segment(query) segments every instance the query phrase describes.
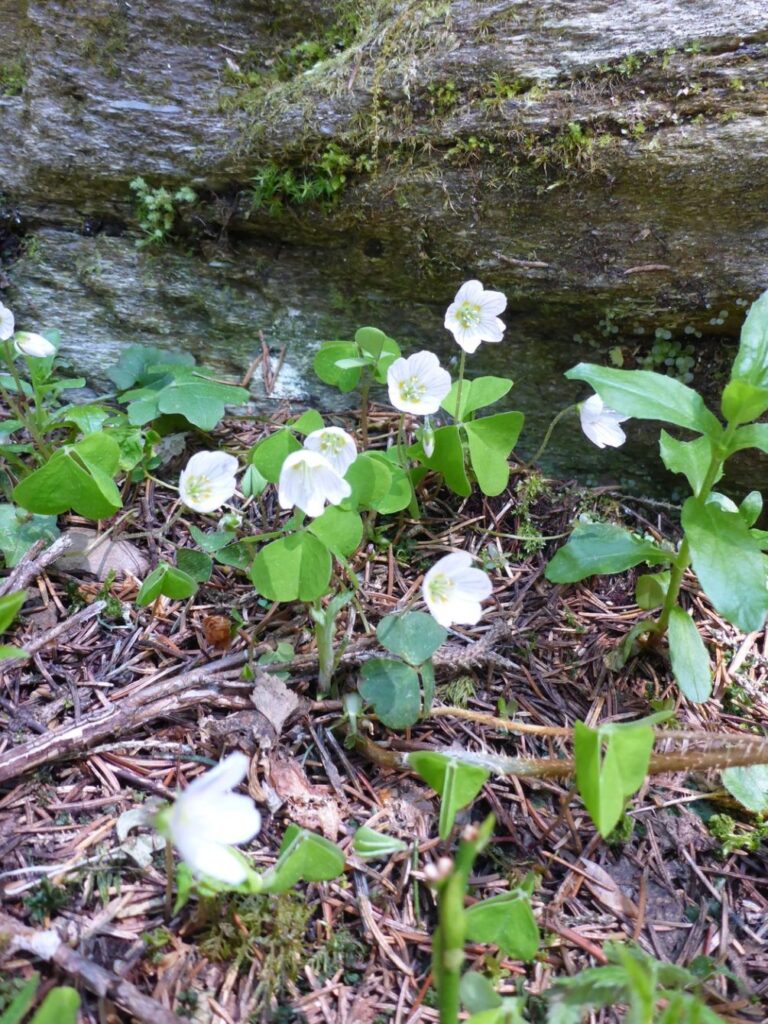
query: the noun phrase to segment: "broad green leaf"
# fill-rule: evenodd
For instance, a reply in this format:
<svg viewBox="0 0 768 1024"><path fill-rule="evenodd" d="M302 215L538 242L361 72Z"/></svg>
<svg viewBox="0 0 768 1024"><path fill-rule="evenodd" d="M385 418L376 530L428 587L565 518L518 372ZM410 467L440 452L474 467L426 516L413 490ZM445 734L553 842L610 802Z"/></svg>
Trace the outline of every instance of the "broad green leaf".
<svg viewBox="0 0 768 1024"><path fill-rule="evenodd" d="M20 1024L34 1003L41 976L37 973L33 973L15 995L0 1017L0 1024Z"/></svg>
<svg viewBox="0 0 768 1024"><path fill-rule="evenodd" d="M34 1015L29 1024L77 1024L80 1004L80 997L75 989L67 986L61 986L51 990L48 994L40 1007Z"/></svg>
<svg viewBox="0 0 768 1024"><path fill-rule="evenodd" d="M574 727L574 749L577 787L587 809L601 836L608 836L621 816L626 798L632 795L642 784L646 775L654 739L653 729L649 724L635 723L625 725L592 729L577 721Z"/></svg>
<svg viewBox="0 0 768 1024"><path fill-rule="evenodd" d="M523 1002L516 998L505 998L499 1007L485 1010L473 1015L466 1020L466 1024L526 1024L526 1019L523 1015ZM579 1024L575 1020L573 1024Z"/></svg>
<svg viewBox="0 0 768 1024"><path fill-rule="evenodd" d="M347 558L355 552L360 544L363 532L363 526L362 521L358 513L329 505L323 513L309 524L307 529L321 541L336 557Z"/></svg>
<svg viewBox="0 0 768 1024"><path fill-rule="evenodd" d="M489 772L481 767L464 763L453 757L447 755L424 751L417 751L406 755L406 759L411 768L434 790L441 796L439 827L440 839L447 839L454 824L456 813L474 800L489 777Z"/></svg>
<svg viewBox="0 0 768 1024"><path fill-rule="evenodd" d="M660 436L660 449L662 460L669 471L685 475L694 493L699 493L709 470L713 456L712 443L708 437L703 436L691 441L680 441L671 436L663 429ZM712 482L717 482L722 476L722 468Z"/></svg>
<svg viewBox="0 0 768 1024"><path fill-rule="evenodd" d="M210 533L206 533L193 524L189 524L189 531L195 542L204 552L210 553L214 553L227 546L232 543L233 535L229 531L220 530Z"/></svg>
<svg viewBox="0 0 768 1024"><path fill-rule="evenodd" d="M463 420L466 416L479 409L495 403L512 389L513 383L510 379L491 376L486 376L470 380L464 380L462 387L461 406L460 415L456 414L456 402L458 394L458 380L453 384L451 390L441 404L442 408L446 410L454 419Z"/></svg>
<svg viewBox="0 0 768 1024"><path fill-rule="evenodd" d="M30 511L41 514L56 514L71 510L89 519L110 518L122 505L120 494L112 478L118 469L120 453L117 443L107 433L94 433L73 445L66 445L54 452L48 462L21 481L13 491L14 500Z"/></svg>
<svg viewBox="0 0 768 1024"><path fill-rule="evenodd" d="M269 482L254 465L249 465L245 470L240 482L240 490L245 498L260 496L266 488Z"/></svg>
<svg viewBox="0 0 768 1024"><path fill-rule="evenodd" d="M8 594L4 596L0 597L0 634L7 631L17 616L23 606L27 596L27 590L20 590Z"/></svg>
<svg viewBox="0 0 768 1024"><path fill-rule="evenodd" d="M206 553L189 548L178 549L176 557L177 568L197 582L198 584L208 582L211 577L213 565L212 559Z"/></svg>
<svg viewBox="0 0 768 1024"><path fill-rule="evenodd" d="M12 645L0 644L0 661L7 660L18 657L25 654L25 651L21 648Z"/></svg>
<svg viewBox="0 0 768 1024"><path fill-rule="evenodd" d="M729 454L741 450L754 447L764 452L768 453L768 423L760 423L740 427L735 433L729 447Z"/></svg>
<svg viewBox="0 0 768 1024"><path fill-rule="evenodd" d="M174 600L184 600L194 595L198 587L197 581L185 572L166 563L160 563L147 577L143 583L136 598L136 604L143 607L151 603L161 595L168 597Z"/></svg>
<svg viewBox="0 0 768 1024"><path fill-rule="evenodd" d="M669 650L673 674L681 690L688 700L699 703L708 700L712 691L712 678L710 660L705 646L697 628L690 615L678 605L671 609L668 627Z"/></svg>
<svg viewBox="0 0 768 1024"><path fill-rule="evenodd" d="M352 494L345 502L357 507L372 508L389 494L392 482L392 473L391 464L386 460L376 459L367 453L361 453L350 466L346 473L345 478L352 488Z"/></svg>
<svg viewBox="0 0 768 1024"><path fill-rule="evenodd" d="M722 435L722 427L712 412L708 410L699 394L673 377L643 370L623 370L582 363L565 373L566 378L584 381L591 385L607 406L630 417L665 421L706 434L717 440Z"/></svg>
<svg viewBox="0 0 768 1024"><path fill-rule="evenodd" d="M647 574L638 576L635 587L635 599L638 606L645 610L650 610L661 606L664 602L669 585L671 576L670 571L663 571L653 574Z"/></svg>
<svg viewBox="0 0 768 1024"><path fill-rule="evenodd" d="M251 579L259 593L270 600L284 602L297 600L312 601L326 593L332 570L331 554L322 542L306 531L275 540L259 550L255 557L251 571Z"/></svg>
<svg viewBox="0 0 768 1024"><path fill-rule="evenodd" d="M211 431L223 417L227 405L238 406L245 404L250 398L249 391L236 385L223 383L207 376L197 368L178 366L167 383L162 382L156 386L135 389L121 395L121 401L128 403L127 413L130 423L141 426L163 414L183 416L192 424L205 431Z"/></svg>
<svg viewBox="0 0 768 1024"><path fill-rule="evenodd" d="M757 388L768 388L768 291L764 291L751 306L741 330L740 345L732 367L731 379L745 382Z"/></svg>
<svg viewBox="0 0 768 1024"><path fill-rule="evenodd" d="M705 1001L692 993L674 991L663 993L666 1003L662 1013L656 1019L656 1024L724 1024L724 1018L709 1008Z"/></svg>
<svg viewBox="0 0 768 1024"><path fill-rule="evenodd" d="M468 422L463 425L467 435L471 463L481 489L486 495L493 496L501 493L507 485L509 477L508 457L517 441L524 421L523 413L516 412L507 412Z"/></svg>
<svg viewBox="0 0 768 1024"><path fill-rule="evenodd" d="M323 344L315 356L313 364L315 372L321 381L336 387L342 392L348 392L354 389L360 381L361 372L359 368L343 369L336 365L339 360L354 358L358 356L358 348L353 342L341 341L332 341Z"/></svg>
<svg viewBox="0 0 768 1024"><path fill-rule="evenodd" d="M768 408L768 387L757 387L742 380L731 380L724 388L721 401L721 408L723 415L728 421L736 423L749 423L762 415Z"/></svg>
<svg viewBox="0 0 768 1024"><path fill-rule="evenodd" d="M762 495L758 490L753 490L747 494L738 507L739 514L748 527L752 527L762 513L764 504Z"/></svg>
<svg viewBox="0 0 768 1024"><path fill-rule="evenodd" d="M488 978L476 971L468 971L461 977L460 988L461 999L465 1009L472 1013L476 1013L497 1008L502 1005L502 998L496 991Z"/></svg>
<svg viewBox="0 0 768 1024"><path fill-rule="evenodd" d="M249 461L268 482L277 483L284 462L288 455L300 450L302 446L291 431L282 427L254 446L249 455Z"/></svg>
<svg viewBox="0 0 768 1024"><path fill-rule="evenodd" d="M295 825L290 825L286 830L276 864L262 876L261 891L275 893L291 890L300 881L315 882L332 880L343 873L345 861L344 854L334 843L306 829L300 829Z"/></svg>
<svg viewBox="0 0 768 1024"><path fill-rule="evenodd" d="M722 781L728 792L746 808L757 814L764 814L768 812L768 764L729 768L722 772Z"/></svg>
<svg viewBox="0 0 768 1024"><path fill-rule="evenodd" d="M579 522L565 546L560 549L548 564L545 573L547 579L556 583L569 583L578 581L593 575L618 573L641 563L660 564L669 562L672 556L652 542L636 536L618 525L605 523L589 523Z"/></svg>
<svg viewBox="0 0 768 1024"><path fill-rule="evenodd" d="M323 429L325 425L322 417L320 413L313 409L306 410L294 421L290 425L291 430L303 435L307 435L317 430Z"/></svg>
<svg viewBox="0 0 768 1024"><path fill-rule="evenodd" d="M194 357L186 353L160 349L148 346L134 345L122 351L118 363L109 368L105 373L122 392L138 384L146 384L159 379L168 372L161 368L167 364L177 363L182 366L192 367L195 363Z"/></svg>
<svg viewBox="0 0 768 1024"><path fill-rule="evenodd" d="M47 516L35 515L9 504L0 504L0 548L7 568L14 568L36 541L41 538L52 542L59 534L55 516Z"/></svg>
<svg viewBox="0 0 768 1024"><path fill-rule="evenodd" d="M388 339L386 334L382 331L373 327L361 327L355 334L354 340L357 346L364 352L375 360L380 356Z"/></svg>
<svg viewBox="0 0 768 1024"><path fill-rule="evenodd" d="M365 858L384 858L408 849L407 844L401 840L384 834L365 826L360 826L355 833L352 845L358 856Z"/></svg>
<svg viewBox="0 0 768 1024"><path fill-rule="evenodd" d="M65 423L74 425L81 433L86 434L93 433L101 430L105 422L110 419L112 413L102 406L94 404L85 404L81 405L72 405L60 410L56 416L56 420Z"/></svg>
<svg viewBox="0 0 768 1024"><path fill-rule="evenodd" d="M368 455L372 461L384 466L390 473L390 480L388 489L385 495L371 502L371 507L382 514L386 515L395 513L404 509L410 504L413 492L409 478L403 469L396 463L389 459L383 453L372 452Z"/></svg>
<svg viewBox="0 0 768 1024"><path fill-rule="evenodd" d="M738 512L728 512L712 502L705 503L690 497L683 506L681 520L690 549L692 562L702 587L718 611L741 630L748 632L762 628L768 608L768 595L763 557L758 542L752 537L746 524Z"/></svg>
<svg viewBox="0 0 768 1024"><path fill-rule="evenodd" d="M467 937L471 941L497 945L502 952L514 959L529 961L535 957L540 944L540 934L527 894L511 891L475 904L466 911Z"/></svg>
<svg viewBox="0 0 768 1024"><path fill-rule="evenodd" d="M456 425L437 428L434 432L434 440L435 446L433 454L430 458L422 457L423 464L441 474L450 490L462 497L468 497L472 492L472 487L466 473L464 458L464 452L459 429Z"/></svg>
<svg viewBox="0 0 768 1024"><path fill-rule="evenodd" d="M392 614L382 619L377 628L377 637L382 646L392 653L402 658L413 666L418 666L429 659L446 639L448 631L438 624L431 615L417 610L400 614Z"/></svg>
<svg viewBox="0 0 768 1024"><path fill-rule="evenodd" d="M392 729L404 729L413 725L419 718L421 711L421 694L418 674L413 668L399 661L388 659L375 658L364 663L360 671L361 680L358 687L360 694L374 709L376 714L383 724Z"/></svg>

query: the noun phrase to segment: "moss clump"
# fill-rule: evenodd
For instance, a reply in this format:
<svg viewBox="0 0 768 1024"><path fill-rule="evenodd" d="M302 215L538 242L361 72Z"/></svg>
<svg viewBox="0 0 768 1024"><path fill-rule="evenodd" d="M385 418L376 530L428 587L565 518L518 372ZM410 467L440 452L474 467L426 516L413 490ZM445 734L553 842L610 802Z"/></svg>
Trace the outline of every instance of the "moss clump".
<svg viewBox="0 0 768 1024"><path fill-rule="evenodd" d="M27 78L26 66L23 60L17 60L10 62L0 64L0 95L8 97L20 95L23 91Z"/></svg>
<svg viewBox="0 0 768 1024"><path fill-rule="evenodd" d="M252 179L251 206L253 211L264 209L273 215L281 212L285 207L313 204L329 207L338 199L346 186L351 174L369 172L372 166L365 155L354 157L335 143L331 143L314 158L302 166L283 165L270 161L262 165Z"/></svg>
<svg viewBox="0 0 768 1024"><path fill-rule="evenodd" d="M312 948L306 939L307 926L313 909L299 894L287 893L276 897L267 895L222 896L213 901L207 909L208 924L199 941L200 952L210 959L243 968L255 959L259 962L259 984L255 993L259 1008L267 1007L273 1000L281 1000L289 986L294 984L303 966L312 957Z"/></svg>
<svg viewBox="0 0 768 1024"><path fill-rule="evenodd" d="M80 46L81 57L87 62L101 66L108 77L119 78L122 72L120 58L129 52L132 37L129 22L124 12L118 7L112 12L101 14L87 15L82 18L86 23L86 31Z"/></svg>

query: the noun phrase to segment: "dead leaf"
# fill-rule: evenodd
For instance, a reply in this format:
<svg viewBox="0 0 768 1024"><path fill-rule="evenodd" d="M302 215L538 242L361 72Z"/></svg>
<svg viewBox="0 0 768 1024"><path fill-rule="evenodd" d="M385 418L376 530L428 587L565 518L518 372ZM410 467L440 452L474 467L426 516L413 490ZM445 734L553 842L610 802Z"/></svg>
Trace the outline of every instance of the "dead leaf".
<svg viewBox="0 0 768 1024"><path fill-rule="evenodd" d="M637 918L638 910L634 903L627 897L613 878L603 867L592 861L582 857L578 863L578 867L585 875L584 883L600 903L620 918L627 917Z"/></svg>
<svg viewBox="0 0 768 1024"><path fill-rule="evenodd" d="M275 756L269 760L266 781L286 806L288 817L300 825L314 831L320 830L328 840L335 841L341 828L341 812L328 787L316 786L310 783L301 765L294 759L281 759Z"/></svg>
<svg viewBox="0 0 768 1024"><path fill-rule="evenodd" d="M232 621L226 615L208 615L203 618L202 624L202 628L206 644L220 651L226 650L230 646L232 638Z"/></svg>
<svg viewBox="0 0 768 1024"><path fill-rule="evenodd" d="M251 694L251 701L257 710L274 730L275 740L279 737L286 721L299 705L299 700L295 693L281 679L267 673L259 673L256 678L254 688Z"/></svg>
<svg viewBox="0 0 768 1024"><path fill-rule="evenodd" d="M149 564L143 553L132 542L120 540L112 540L109 534L98 535L96 531L85 527L75 527L66 531L64 535L70 537L72 541L71 547L56 560L54 565L61 570L71 572L85 572L95 575L102 581L112 572L123 576L129 574L143 579L149 568Z"/></svg>

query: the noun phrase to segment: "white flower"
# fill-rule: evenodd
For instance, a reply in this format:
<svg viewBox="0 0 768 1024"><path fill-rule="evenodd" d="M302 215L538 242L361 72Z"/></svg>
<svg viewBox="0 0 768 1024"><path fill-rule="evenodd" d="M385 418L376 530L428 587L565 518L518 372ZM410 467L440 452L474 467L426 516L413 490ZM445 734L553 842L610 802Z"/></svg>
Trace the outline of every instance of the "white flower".
<svg viewBox="0 0 768 1024"><path fill-rule="evenodd" d="M306 436L304 443L304 448L322 454L340 476L344 476L347 470L357 457L357 448L353 437L341 428L331 426L314 431Z"/></svg>
<svg viewBox="0 0 768 1024"><path fill-rule="evenodd" d="M318 452L306 448L288 455L282 465L278 486L278 498L281 508L286 509L297 507L311 517L318 517L322 512L326 502L336 505L351 494L351 487L339 474L325 457Z"/></svg>
<svg viewBox="0 0 768 1024"><path fill-rule="evenodd" d="M193 781L175 800L167 819L170 837L184 861L194 874L207 876L232 885L237 885L245 880L247 872L238 855L230 848L230 844L242 843L251 839L260 829L261 817L250 797L236 794L230 791L242 781L248 770L249 759L242 753L233 753L210 771Z"/></svg>
<svg viewBox="0 0 768 1024"><path fill-rule="evenodd" d="M18 332L14 335L13 342L17 354L35 358L47 358L56 355L56 348L50 341L41 335L29 332Z"/></svg>
<svg viewBox="0 0 768 1024"><path fill-rule="evenodd" d="M484 290L480 280L471 280L463 284L446 312L444 326L453 333L456 341L465 352L474 353L481 342L501 342L506 325L498 317L505 310L507 303L506 297L502 292Z"/></svg>
<svg viewBox="0 0 768 1024"><path fill-rule="evenodd" d="M440 559L426 574L422 586L422 593L428 609L437 622L446 627L456 623L472 625L478 622L482 614L481 602L492 594L492 583L484 571L472 567L473 557L464 551L449 554Z"/></svg>
<svg viewBox="0 0 768 1024"><path fill-rule="evenodd" d="M419 415L427 415L437 412L442 401L451 390L451 378L449 372L440 367L438 357L428 351L420 351L407 358L400 357L391 364L387 373L387 379L390 401L395 408L402 412L407 412Z"/></svg>
<svg viewBox="0 0 768 1024"><path fill-rule="evenodd" d="M626 441L626 435L619 425L629 418L609 408L605 407L601 398L596 394L580 404L579 411L581 427L587 438L600 448L621 446Z"/></svg>
<svg viewBox="0 0 768 1024"><path fill-rule="evenodd" d="M234 456L221 452L203 451L197 453L190 458L185 469L180 473L179 488L181 500L187 507L201 513L209 513L217 509L232 497L236 489L235 475L238 469L238 461Z"/></svg>
<svg viewBox="0 0 768 1024"><path fill-rule="evenodd" d="M15 328L15 321L13 313L0 302L0 341L5 341L9 339L13 336Z"/></svg>
<svg viewBox="0 0 768 1024"><path fill-rule="evenodd" d="M435 434L429 416L427 416L421 429L417 434L418 439L420 440L425 454L427 458L431 458L434 453L435 445Z"/></svg>

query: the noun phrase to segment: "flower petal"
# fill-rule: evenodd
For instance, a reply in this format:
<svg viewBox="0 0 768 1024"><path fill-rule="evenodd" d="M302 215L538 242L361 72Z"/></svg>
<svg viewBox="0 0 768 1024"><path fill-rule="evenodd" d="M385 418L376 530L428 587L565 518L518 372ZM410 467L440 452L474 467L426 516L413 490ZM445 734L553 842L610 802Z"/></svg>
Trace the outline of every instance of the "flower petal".
<svg viewBox="0 0 768 1024"><path fill-rule="evenodd" d="M261 816L250 797L241 794L228 793L196 801L194 808L194 818L202 838L207 841L231 844L246 842L253 838L261 829Z"/></svg>
<svg viewBox="0 0 768 1024"><path fill-rule="evenodd" d="M15 328L15 320L13 312L0 302L0 341L4 341L8 340L13 336Z"/></svg>
<svg viewBox="0 0 768 1024"><path fill-rule="evenodd" d="M186 836L184 844L176 843L183 860L195 874L209 877L229 885L238 885L245 880L247 873L245 867L236 853L225 845L203 841Z"/></svg>
<svg viewBox="0 0 768 1024"><path fill-rule="evenodd" d="M199 797L206 795L226 793L241 783L246 776L249 766L249 758L244 754L238 751L229 755L209 771L195 779L187 788L183 795L192 795Z"/></svg>

